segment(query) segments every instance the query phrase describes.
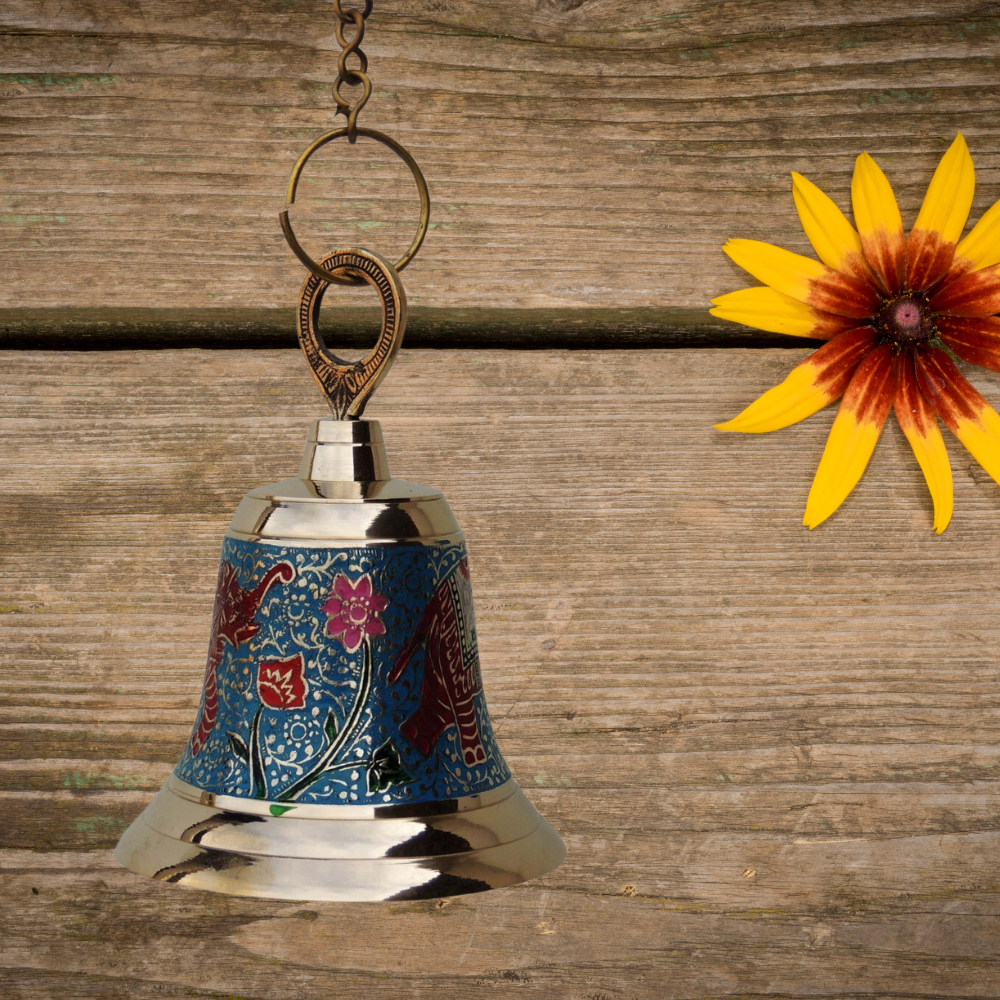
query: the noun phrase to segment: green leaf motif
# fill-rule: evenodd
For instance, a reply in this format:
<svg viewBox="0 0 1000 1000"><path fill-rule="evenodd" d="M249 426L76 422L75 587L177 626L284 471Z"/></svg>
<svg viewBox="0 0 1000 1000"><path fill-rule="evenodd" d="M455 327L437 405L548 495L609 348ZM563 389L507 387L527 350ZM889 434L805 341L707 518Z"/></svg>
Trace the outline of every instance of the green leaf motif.
<svg viewBox="0 0 1000 1000"><path fill-rule="evenodd" d="M382 792L395 785L403 785L413 780L413 776L407 771L403 765L396 747L391 739L381 745L373 754L367 773L367 782L369 794L376 794Z"/></svg>
<svg viewBox="0 0 1000 1000"><path fill-rule="evenodd" d="M326 718L323 729L328 741L332 743L335 739L338 732L337 721L332 708Z"/></svg>
<svg viewBox="0 0 1000 1000"><path fill-rule="evenodd" d="M236 733L231 731L227 731L227 736L233 752L245 762L249 762L250 756L249 748L243 738Z"/></svg>

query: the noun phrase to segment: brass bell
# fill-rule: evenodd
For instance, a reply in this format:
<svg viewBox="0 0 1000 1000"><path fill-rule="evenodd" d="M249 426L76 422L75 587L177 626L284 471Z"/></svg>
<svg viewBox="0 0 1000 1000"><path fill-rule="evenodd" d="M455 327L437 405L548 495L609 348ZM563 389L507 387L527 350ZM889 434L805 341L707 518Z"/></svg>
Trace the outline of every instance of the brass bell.
<svg viewBox="0 0 1000 1000"><path fill-rule="evenodd" d="M421 899L479 891L525 881L561 864L565 845L518 788L496 744L482 690L469 566L462 532L440 491L391 478L379 423L357 416L397 350L405 322L405 298L392 265L367 250L348 250L322 260L325 272L364 278L376 287L383 301L383 333L367 360L350 365L327 353L315 324L326 283L312 273L303 290L299 338L336 415L311 424L299 477L251 490L242 500L225 534L202 699L189 743L173 775L118 843L115 858L136 872L183 886L258 897L322 900Z"/></svg>

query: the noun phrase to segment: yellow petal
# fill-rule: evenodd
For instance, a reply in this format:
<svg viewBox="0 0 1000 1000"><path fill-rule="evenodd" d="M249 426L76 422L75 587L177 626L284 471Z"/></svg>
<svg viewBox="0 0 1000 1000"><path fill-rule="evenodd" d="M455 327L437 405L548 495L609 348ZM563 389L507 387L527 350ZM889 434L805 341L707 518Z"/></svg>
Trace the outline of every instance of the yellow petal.
<svg viewBox="0 0 1000 1000"><path fill-rule="evenodd" d="M902 220L895 197L890 184L880 168L866 151L857 157L852 183L852 202L857 228L861 237L881 230L891 234L902 229Z"/></svg>
<svg viewBox="0 0 1000 1000"><path fill-rule="evenodd" d="M905 264L905 244L901 216L891 187L884 174L872 158L865 152L857 158L851 189L855 221L866 259L876 273L883 281L888 292L895 295L903 284L903 268Z"/></svg>
<svg viewBox="0 0 1000 1000"><path fill-rule="evenodd" d="M867 422L858 422L853 414L840 409L832 427L809 494L803 524L811 529L817 526L834 513L858 482L866 467L880 435L881 427Z"/></svg>
<svg viewBox="0 0 1000 1000"><path fill-rule="evenodd" d="M903 428L923 473L934 503L934 530L938 533L943 532L950 522L953 511L953 489L952 472L948 455L941 431L935 422L923 435L911 433Z"/></svg>
<svg viewBox="0 0 1000 1000"><path fill-rule="evenodd" d="M939 232L944 242L956 243L965 226L972 203L975 185L974 165L963 136L960 132L939 163L932 178L915 225L914 230L931 230Z"/></svg>
<svg viewBox="0 0 1000 1000"><path fill-rule="evenodd" d="M960 417L951 428L960 441L992 478L1000 484L1000 415L990 406L984 405L975 419Z"/></svg>
<svg viewBox="0 0 1000 1000"><path fill-rule="evenodd" d="M817 318L811 308L769 287L753 287L722 295L712 300L711 315L766 331L802 337L810 337L817 326Z"/></svg>
<svg viewBox="0 0 1000 1000"><path fill-rule="evenodd" d="M953 508L953 489L952 472L946 447L932 407L919 390L915 377L912 357L903 357L894 408L899 425L910 443L931 494L934 506L934 530L939 533L944 531L951 519Z"/></svg>
<svg viewBox="0 0 1000 1000"><path fill-rule="evenodd" d="M916 376L922 392L944 423L995 481L1000 482L1000 416L963 376L949 356L942 349L923 347L914 356Z"/></svg>
<svg viewBox="0 0 1000 1000"><path fill-rule="evenodd" d="M837 205L821 190L804 176L793 171L793 196L803 228L821 261L831 268L846 273L850 270L853 259L862 255L861 241L857 233Z"/></svg>
<svg viewBox="0 0 1000 1000"><path fill-rule="evenodd" d="M755 277L779 292L801 302L807 302L811 291L811 282L828 274L827 268L819 262L784 249L760 241L744 239L730 239L723 247L724 252L738 265Z"/></svg>
<svg viewBox="0 0 1000 1000"><path fill-rule="evenodd" d="M748 433L765 433L791 425L804 419L841 396L850 382L859 363L872 349L877 339L876 331L859 329L838 336L811 355L793 370L782 383L766 392L735 418L716 427L720 430Z"/></svg>
<svg viewBox="0 0 1000 1000"><path fill-rule="evenodd" d="M808 497L803 524L812 529L829 517L847 497L864 472L881 432L886 416L896 394L894 359L891 350L884 345L871 352L859 366L847 389L832 427Z"/></svg>
<svg viewBox="0 0 1000 1000"><path fill-rule="evenodd" d="M812 415L831 401L829 394L815 384L815 370L801 365L794 369L782 383L766 392L736 417L729 421L715 426L718 430L748 433L765 433L792 425Z"/></svg>
<svg viewBox="0 0 1000 1000"><path fill-rule="evenodd" d="M956 247L955 255L956 263L960 261L967 262L967 270L977 270L1000 263L1000 201L998 201L983 215L971 231Z"/></svg>

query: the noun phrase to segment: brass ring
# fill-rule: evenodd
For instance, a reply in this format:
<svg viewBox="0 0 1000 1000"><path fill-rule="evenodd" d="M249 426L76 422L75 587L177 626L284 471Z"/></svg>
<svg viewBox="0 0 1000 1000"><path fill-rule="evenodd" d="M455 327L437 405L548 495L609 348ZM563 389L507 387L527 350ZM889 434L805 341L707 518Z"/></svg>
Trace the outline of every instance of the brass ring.
<svg viewBox="0 0 1000 1000"><path fill-rule="evenodd" d="M396 271L404 269L417 253L426 235L430 217L430 200L427 185L419 166L406 148L389 136L375 129L356 128L356 134L371 138L391 149L407 164L416 182L421 202L420 221L416 235L406 253L393 265ZM360 278L343 275L332 275L313 260L300 245L292 229L287 208L279 214L280 225L285 238L293 252L303 265L316 277L326 282L355 285L362 283ZM295 163L289 179L286 195L286 205L294 205L297 186L303 169L310 158L320 148L330 142L349 135L349 127L342 127L323 134L310 144Z"/></svg>
<svg viewBox="0 0 1000 1000"><path fill-rule="evenodd" d="M298 313L298 338L312 371L336 418L342 420L360 417L370 396L388 371L401 345L406 323L407 307L405 293L395 268L382 256L366 249L353 248L336 251L322 258L320 263L321 275L309 274L301 290ZM360 362L348 362L329 351L319 330L319 316L323 296L338 272L347 273L359 283L366 282L374 287L379 294L382 307L382 326L375 346Z"/></svg>

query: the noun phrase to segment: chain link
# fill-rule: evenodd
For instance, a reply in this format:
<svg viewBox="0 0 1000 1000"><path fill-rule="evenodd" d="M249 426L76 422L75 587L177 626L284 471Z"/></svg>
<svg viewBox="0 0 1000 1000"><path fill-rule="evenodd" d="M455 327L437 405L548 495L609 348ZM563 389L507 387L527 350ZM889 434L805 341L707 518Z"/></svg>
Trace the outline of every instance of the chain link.
<svg viewBox="0 0 1000 1000"><path fill-rule="evenodd" d="M416 182L420 199L420 221L410 247L392 266L386 263L386 267L400 271L414 258L421 246L430 225L430 197L426 182L416 161L406 148L386 134L374 129L357 127L357 116L371 95L372 85L367 73L368 59L360 47L364 37L365 21L372 11L374 0L363 0L363 7L343 9L342 0L332 0L339 22L335 33L342 49L338 61L338 78L332 90L337 106L337 114L343 113L347 118L347 125L327 132L315 139L300 156L293 167L286 193L286 207L279 215L281 229L292 251L312 275L311 281L318 279L324 288L330 284L360 284L363 280L340 267L331 272L312 259L299 243L292 228L288 210L295 202L296 190L302 171L313 154L330 142L346 137L352 145L359 135L376 141L390 149L407 164ZM340 88L344 85L364 87L361 97L353 104L341 95ZM348 67L347 62L352 53L359 60L356 68ZM344 35L347 25L355 26L350 40Z"/></svg>
<svg viewBox="0 0 1000 1000"><path fill-rule="evenodd" d="M373 0L365 0L363 10L354 8L344 9L341 0L333 0L335 12L339 20L336 30L336 37L342 48L338 61L338 78L333 87L333 97L337 105L337 114L343 113L347 118L348 140L352 144L356 141L357 119L359 113L371 96L372 84L367 74L368 64L367 56L360 47L364 38L365 22L373 8ZM351 87L364 86L360 98L353 104L340 93L343 85ZM359 64L357 68L348 68L347 61L352 54L358 58ZM355 28L353 37L349 40L345 37L345 27L352 24Z"/></svg>

